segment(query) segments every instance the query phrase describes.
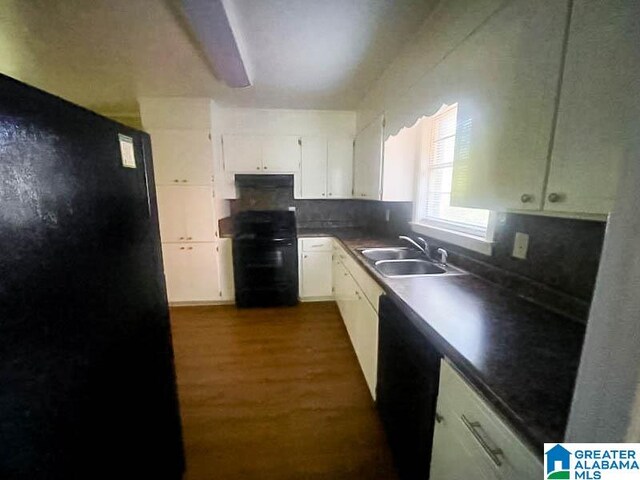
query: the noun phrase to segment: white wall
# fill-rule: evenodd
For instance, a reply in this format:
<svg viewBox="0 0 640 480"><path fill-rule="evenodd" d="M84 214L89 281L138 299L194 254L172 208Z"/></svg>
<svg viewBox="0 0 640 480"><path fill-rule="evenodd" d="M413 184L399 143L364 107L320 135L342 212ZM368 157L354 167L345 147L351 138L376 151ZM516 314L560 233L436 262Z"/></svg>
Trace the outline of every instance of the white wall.
<svg viewBox="0 0 640 480"><path fill-rule="evenodd" d="M600 267L590 313L573 402L565 440L575 442L640 442L640 248L640 191L637 187L640 183L640 140L636 137L636 148L630 148L626 166L621 177L617 200L607 228Z"/></svg>
<svg viewBox="0 0 640 480"><path fill-rule="evenodd" d="M223 168L221 140L221 134L253 134L264 135L275 134L307 136L355 136L356 120L356 112L350 111L289 110L285 109L259 109L221 108L212 103L211 107L212 137L214 143L215 179L215 186L216 194L222 198L236 198L235 188L233 175L224 173Z"/></svg>
<svg viewBox="0 0 640 480"><path fill-rule="evenodd" d="M449 0L441 2L427 19L415 37L398 55L375 84L369 89L358 107L357 131L359 131L386 110L391 109L410 88L420 83L428 73L452 52L502 6L512 2L512 0Z"/></svg>

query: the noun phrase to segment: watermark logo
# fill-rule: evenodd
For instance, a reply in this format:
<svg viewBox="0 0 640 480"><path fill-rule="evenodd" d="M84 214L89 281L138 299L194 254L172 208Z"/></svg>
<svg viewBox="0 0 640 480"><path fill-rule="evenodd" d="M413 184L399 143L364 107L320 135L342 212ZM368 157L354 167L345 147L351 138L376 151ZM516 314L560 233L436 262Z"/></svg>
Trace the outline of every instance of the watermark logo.
<svg viewBox="0 0 640 480"><path fill-rule="evenodd" d="M552 480L560 479L565 480L623 480L640 478L640 444L624 443L620 444L596 443L564 443L560 444L544 444L544 464L545 480Z"/></svg>

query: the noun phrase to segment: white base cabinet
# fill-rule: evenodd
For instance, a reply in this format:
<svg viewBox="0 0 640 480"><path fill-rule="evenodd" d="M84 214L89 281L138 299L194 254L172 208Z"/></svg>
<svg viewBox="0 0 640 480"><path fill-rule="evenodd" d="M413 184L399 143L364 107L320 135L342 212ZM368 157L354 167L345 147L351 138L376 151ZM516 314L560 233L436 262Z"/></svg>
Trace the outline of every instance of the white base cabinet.
<svg viewBox="0 0 640 480"><path fill-rule="evenodd" d="M371 395L375 400L376 392L377 370L378 332L378 298L382 294L382 290L368 274L350 257L342 247L335 243L333 253L332 267L333 275L333 287L336 301Z"/></svg>
<svg viewBox="0 0 640 480"><path fill-rule="evenodd" d="M218 301L220 296L217 260L216 242L208 242L206 243L166 243L162 245L164 264L164 269L167 288L168 299L171 303L202 302Z"/></svg>
<svg viewBox="0 0 640 480"><path fill-rule="evenodd" d="M465 480L473 478L505 480L509 479L532 480L543 478L543 466L538 457L534 455L474 390L463 379L447 361L442 360L435 429L434 433L430 479L435 480Z"/></svg>
<svg viewBox="0 0 640 480"><path fill-rule="evenodd" d="M329 236L319 238L306 238L298 240L299 272L299 295L302 301L325 300L331 299L333 295L332 286L332 269L331 265L332 249L332 240Z"/></svg>
<svg viewBox="0 0 640 480"><path fill-rule="evenodd" d="M220 301L228 302L235 300L235 292L233 266L232 239L230 238L223 238L218 241L218 260L219 284L220 292L219 297Z"/></svg>

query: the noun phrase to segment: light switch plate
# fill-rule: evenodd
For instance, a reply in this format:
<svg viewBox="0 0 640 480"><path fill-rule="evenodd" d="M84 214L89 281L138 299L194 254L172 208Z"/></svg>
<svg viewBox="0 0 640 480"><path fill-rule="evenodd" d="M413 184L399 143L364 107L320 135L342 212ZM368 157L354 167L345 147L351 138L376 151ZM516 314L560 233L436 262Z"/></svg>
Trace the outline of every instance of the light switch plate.
<svg viewBox="0 0 640 480"><path fill-rule="evenodd" d="M529 235L525 233L520 232L516 232L514 240L512 255L513 257L521 259L527 259L527 254L529 239Z"/></svg>

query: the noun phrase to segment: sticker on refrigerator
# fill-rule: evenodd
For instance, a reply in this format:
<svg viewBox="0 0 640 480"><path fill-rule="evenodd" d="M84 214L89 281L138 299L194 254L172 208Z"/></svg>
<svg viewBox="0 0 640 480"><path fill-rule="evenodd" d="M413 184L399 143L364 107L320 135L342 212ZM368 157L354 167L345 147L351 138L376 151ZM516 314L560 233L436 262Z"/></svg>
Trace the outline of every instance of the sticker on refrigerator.
<svg viewBox="0 0 640 480"><path fill-rule="evenodd" d="M136 168L135 156L133 142L133 138L118 133L121 156L123 166L129 168Z"/></svg>

